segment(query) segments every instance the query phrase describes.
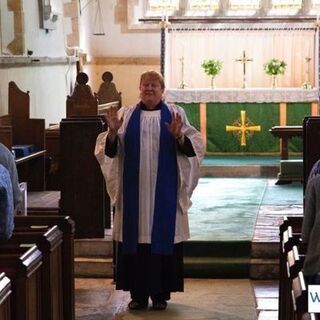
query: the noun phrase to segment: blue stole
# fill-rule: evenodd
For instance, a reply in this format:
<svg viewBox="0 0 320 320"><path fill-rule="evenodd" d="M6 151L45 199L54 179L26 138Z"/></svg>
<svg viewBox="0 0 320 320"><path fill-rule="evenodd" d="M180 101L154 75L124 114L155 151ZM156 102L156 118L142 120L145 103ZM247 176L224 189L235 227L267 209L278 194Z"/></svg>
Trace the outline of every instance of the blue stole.
<svg viewBox="0 0 320 320"><path fill-rule="evenodd" d="M155 197L154 212L151 242L151 252L157 254L172 255L174 242L177 204L177 168L176 145L175 139L168 130L165 123L171 123L171 114L166 104L161 101L160 140ZM124 159L123 184L123 251L127 254L135 254L137 250L139 226L139 180L140 158L140 125L141 105L139 103L133 112L127 126L124 141L125 154Z"/></svg>

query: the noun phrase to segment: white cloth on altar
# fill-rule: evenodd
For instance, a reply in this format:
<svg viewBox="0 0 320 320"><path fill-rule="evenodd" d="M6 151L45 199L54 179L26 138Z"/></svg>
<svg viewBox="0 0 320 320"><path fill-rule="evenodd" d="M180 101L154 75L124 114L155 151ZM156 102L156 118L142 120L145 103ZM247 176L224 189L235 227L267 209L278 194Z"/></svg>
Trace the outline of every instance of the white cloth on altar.
<svg viewBox="0 0 320 320"><path fill-rule="evenodd" d="M240 103L269 103L292 102L315 102L319 100L318 88L311 89L293 88L276 88L272 89L262 88L251 88L247 89L229 88L221 88L209 89L199 88L197 89L166 89L165 96L165 100L170 103L195 103L218 102L225 103L229 102Z"/></svg>
<svg viewBox="0 0 320 320"><path fill-rule="evenodd" d="M158 161L160 125L160 111L141 111L140 132L144 132L140 136L140 164L139 187L139 243L151 243L154 203ZM187 212L191 205L191 195L198 182L200 171L200 163L203 158L205 150L199 132L189 124L184 111L180 106L168 105L170 111L179 113L182 117L183 124L182 131L190 140L194 149L196 156L188 157L177 150L178 178L178 198L176 220L175 235L174 242L176 243L187 240L190 236L188 218ZM124 121L118 133L118 150L117 154L113 159L105 155L105 143L108 132L101 133L97 138L95 151L95 155L100 165L106 181L107 190L110 197L112 206L115 206L115 211L113 231L114 240L118 241L122 241L122 186L124 143L124 139L126 127L134 109L133 107L124 107L119 110L119 117L123 117Z"/></svg>

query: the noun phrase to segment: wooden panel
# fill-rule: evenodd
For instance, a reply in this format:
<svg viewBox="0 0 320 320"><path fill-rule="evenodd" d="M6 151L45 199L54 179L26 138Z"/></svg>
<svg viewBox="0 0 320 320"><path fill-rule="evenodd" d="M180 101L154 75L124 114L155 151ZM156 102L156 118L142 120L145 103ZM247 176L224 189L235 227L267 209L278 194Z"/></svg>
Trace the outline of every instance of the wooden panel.
<svg viewBox="0 0 320 320"><path fill-rule="evenodd" d="M303 153L304 175L304 189L305 191L306 184L311 170L316 161L320 159L320 150L319 146L320 136L320 116L315 116L313 117L305 117L303 124Z"/></svg>
<svg viewBox="0 0 320 320"><path fill-rule="evenodd" d="M26 227L39 226L49 227L57 225L63 233L62 252L62 263L63 267L62 271L63 285L63 302L64 300L63 309L64 319L75 320L75 309L74 286L74 239L75 225L73 220L71 220L69 216L56 216L49 212L41 212L37 211L37 216L33 216L34 212L28 211L28 216L16 216L14 221L15 225L15 230L21 229L25 230Z"/></svg>
<svg viewBox="0 0 320 320"><path fill-rule="evenodd" d="M43 294L42 299L42 319L55 320L63 319L63 302L62 279L62 254L61 250L62 238L62 233L56 225L52 227L46 227L39 229L32 229L27 227L23 229L18 229L14 230L12 237L4 244L0 246L0 254L15 252L17 253L22 250L26 250L20 245L34 244L34 242L42 253L43 260L42 271L42 290Z"/></svg>
<svg viewBox="0 0 320 320"><path fill-rule="evenodd" d="M49 127L45 131L46 158L50 161L50 168L47 173L46 180L46 190L61 190L61 179L59 171L60 151L60 132L56 125L53 129Z"/></svg>
<svg viewBox="0 0 320 320"><path fill-rule="evenodd" d="M9 81L8 96L8 101L9 105L8 110L9 110L9 114L15 118L24 118L28 119L30 117L30 113L29 109L30 102L29 91L25 92L21 91L15 83L15 82L11 81L10 83Z"/></svg>
<svg viewBox="0 0 320 320"><path fill-rule="evenodd" d="M5 320L11 320L11 313L10 309L11 301L11 293L12 295L11 286L11 282L9 278L4 274L6 273L0 273L0 319Z"/></svg>
<svg viewBox="0 0 320 320"><path fill-rule="evenodd" d="M30 119L29 117L30 103L29 92L24 92L20 90L14 82L10 82L8 90L9 100L9 114L4 116L0 117L0 142L1 140L1 132L4 132L3 126L11 126L11 136L7 132L3 138L5 141L10 150L13 145L34 145L37 151L45 151L45 119ZM42 191L45 187L45 152L34 157L28 158L29 164L25 162L19 166L17 161L19 179L20 182L28 182L28 191Z"/></svg>
<svg viewBox="0 0 320 320"><path fill-rule="evenodd" d="M61 174L63 178L61 188L61 212L67 212L75 220L76 226L75 238L104 238L104 228L110 227L110 206L107 202L104 180L100 167L94 155L95 144L98 134L104 131L104 124L100 118L89 118L85 119L77 118L72 119L63 119L60 125L60 133L61 159L60 164ZM108 213L108 221L105 220L106 213Z"/></svg>
<svg viewBox="0 0 320 320"><path fill-rule="evenodd" d="M12 127L10 126L0 126L0 142L6 146L10 151L12 147Z"/></svg>
<svg viewBox="0 0 320 320"><path fill-rule="evenodd" d="M41 268L42 262L42 255L36 246L29 249L25 249L25 253L21 254L0 254L0 272L5 272L12 282L12 297L11 310L12 318L16 320L41 320L42 318L41 302L43 293L41 292L42 284Z"/></svg>
<svg viewBox="0 0 320 320"><path fill-rule="evenodd" d="M87 83L89 79L87 74L81 71L77 76L77 82L73 92L71 96L67 96L66 108L66 112L67 118L74 116L93 116L98 114L98 100L96 96L92 92L91 87Z"/></svg>

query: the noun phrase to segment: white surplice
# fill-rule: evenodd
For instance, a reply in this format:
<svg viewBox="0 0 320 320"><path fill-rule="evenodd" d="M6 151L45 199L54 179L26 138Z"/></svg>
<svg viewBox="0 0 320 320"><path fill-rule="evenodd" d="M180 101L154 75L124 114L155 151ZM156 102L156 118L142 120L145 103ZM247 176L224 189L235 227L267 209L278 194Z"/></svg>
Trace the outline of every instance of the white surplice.
<svg viewBox="0 0 320 320"><path fill-rule="evenodd" d="M160 110L149 111L145 110L141 110L140 127L140 153L139 188L139 232L138 243L151 243L151 239L153 219L155 194L158 164L160 129ZM199 133L196 129L189 124L184 111L181 107L173 105L168 105L170 112L175 112L180 114L183 122L182 133L190 139L195 152L196 156L192 157L188 157L180 152L177 147L178 179L178 189L176 222L174 242L176 243L187 240L190 236L187 212L191 205L191 195L198 182L200 167L200 163L204 155L204 146ZM124 152L124 141L125 131L129 120L135 107L123 107L118 112L119 118L123 117L123 124L118 132L118 148L116 156L113 159L105 155L105 143L108 131L101 133L97 138L95 153L106 181L107 190L111 200L111 205L115 207L115 212L113 230L113 236L115 241L122 241L122 219L123 215L122 208L122 183Z"/></svg>

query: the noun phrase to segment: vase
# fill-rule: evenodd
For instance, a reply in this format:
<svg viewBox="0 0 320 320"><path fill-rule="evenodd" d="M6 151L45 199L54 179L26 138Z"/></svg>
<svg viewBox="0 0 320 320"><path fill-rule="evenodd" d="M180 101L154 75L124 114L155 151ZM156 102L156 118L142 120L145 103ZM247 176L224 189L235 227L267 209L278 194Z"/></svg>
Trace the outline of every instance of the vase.
<svg viewBox="0 0 320 320"><path fill-rule="evenodd" d="M211 78L211 89L214 89L215 87L215 78L213 75Z"/></svg>
<svg viewBox="0 0 320 320"><path fill-rule="evenodd" d="M272 85L271 86L273 89L277 87L277 75L272 75Z"/></svg>

